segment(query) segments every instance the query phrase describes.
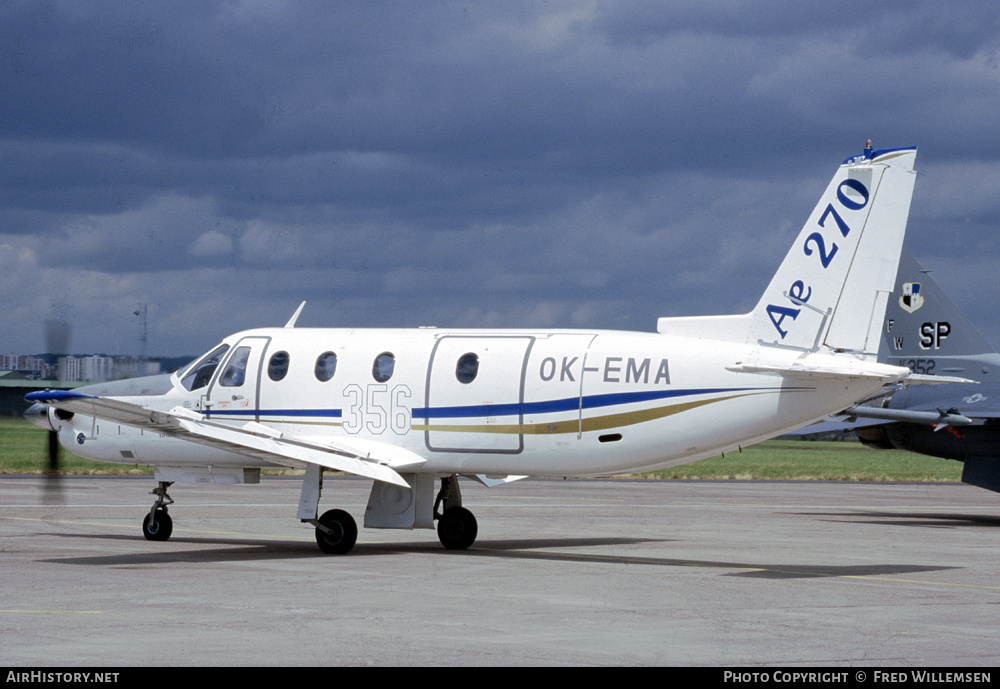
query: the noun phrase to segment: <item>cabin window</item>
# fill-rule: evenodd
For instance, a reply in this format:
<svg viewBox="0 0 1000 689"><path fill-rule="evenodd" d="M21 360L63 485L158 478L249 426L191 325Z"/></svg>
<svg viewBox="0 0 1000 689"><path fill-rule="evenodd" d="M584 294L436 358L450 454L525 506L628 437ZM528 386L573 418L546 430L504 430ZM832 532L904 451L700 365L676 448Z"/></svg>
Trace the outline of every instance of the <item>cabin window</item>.
<svg viewBox="0 0 1000 689"><path fill-rule="evenodd" d="M249 358L250 351L250 347L238 347L231 356L220 378L219 383L221 386L234 387L242 386L245 380L246 370Z"/></svg>
<svg viewBox="0 0 1000 689"><path fill-rule="evenodd" d="M395 359L393 353L385 352L376 357L374 363L372 372L374 379L378 382L386 382L393 376Z"/></svg>
<svg viewBox="0 0 1000 689"><path fill-rule="evenodd" d="M473 353L466 353L459 358L456 367L456 377L458 381L464 384L469 384L475 379L478 373L479 363L479 358L477 354Z"/></svg>
<svg viewBox="0 0 1000 689"><path fill-rule="evenodd" d="M286 376L289 366L289 354L284 351L280 351L272 355L268 364L268 376L275 381L280 381Z"/></svg>
<svg viewBox="0 0 1000 689"><path fill-rule="evenodd" d="M337 357L335 353L329 351L320 355L317 359L315 367L315 375L317 379L323 382L329 381L334 375L337 363Z"/></svg>
<svg viewBox="0 0 1000 689"><path fill-rule="evenodd" d="M224 354L228 351L230 345L224 344L218 347L207 354L188 369L181 379L181 384L186 390L191 391L204 387L209 383Z"/></svg>

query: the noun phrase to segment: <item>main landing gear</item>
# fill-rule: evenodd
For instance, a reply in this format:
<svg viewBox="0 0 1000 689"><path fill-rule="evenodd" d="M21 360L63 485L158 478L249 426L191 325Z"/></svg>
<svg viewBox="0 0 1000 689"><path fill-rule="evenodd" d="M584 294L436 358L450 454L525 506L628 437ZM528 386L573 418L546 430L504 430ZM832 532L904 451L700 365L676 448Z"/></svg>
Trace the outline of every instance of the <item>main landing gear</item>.
<svg viewBox="0 0 1000 689"><path fill-rule="evenodd" d="M438 521L437 530L439 540L445 548L452 550L465 550L473 544L478 534L478 526L474 515L468 510L461 506L461 496L456 475L441 478L441 488L435 500L434 509L434 519ZM438 508L443 503L444 511L439 513Z"/></svg>
<svg viewBox="0 0 1000 689"><path fill-rule="evenodd" d="M423 520L419 516L408 524L396 524L387 528L432 528L431 516L436 523L437 534L442 545L448 550L465 550L472 546L478 536L478 526L474 515L463 507L457 475L441 477L441 486L434 501L431 515L423 511ZM317 544L322 552L329 554L346 554L355 546L358 535L358 527L353 517L342 509L328 510L319 517L315 517L322 485L322 472L318 466L308 471L303 484L303 495L300 501L300 520L314 525ZM168 513L168 505L175 503L166 492L173 482L160 481L157 488L150 492L157 498L142 523L144 537L151 541L167 541L172 533L172 520ZM429 494L433 487L433 480L428 476L426 481L413 482L413 500L419 504L416 495L418 491L428 499L424 504L424 511L429 507Z"/></svg>
<svg viewBox="0 0 1000 689"><path fill-rule="evenodd" d="M174 503L167 493L167 488L173 483L160 481L158 487L149 493L157 496L157 500L143 521L142 527L145 538L152 541L167 541L172 533L172 520L167 511L167 505Z"/></svg>
<svg viewBox="0 0 1000 689"><path fill-rule="evenodd" d="M329 554L346 554L356 545L358 528L353 516L341 509L331 509L317 519L304 517L310 512L314 515L322 485L322 472L314 471L311 479L304 482L303 500L300 504L300 519L315 526L316 542L322 552ZM437 534L442 545L449 550L466 550L474 543L478 534L477 521L471 512L462 506L457 476L453 475L441 478L441 486L433 505L433 518L437 523ZM404 525L391 528L411 528Z"/></svg>
<svg viewBox="0 0 1000 689"><path fill-rule="evenodd" d="M352 516L344 510L334 509L326 512L318 519L315 530L316 540L319 547L326 554L345 554L353 548L357 540L358 530L356 523Z"/></svg>

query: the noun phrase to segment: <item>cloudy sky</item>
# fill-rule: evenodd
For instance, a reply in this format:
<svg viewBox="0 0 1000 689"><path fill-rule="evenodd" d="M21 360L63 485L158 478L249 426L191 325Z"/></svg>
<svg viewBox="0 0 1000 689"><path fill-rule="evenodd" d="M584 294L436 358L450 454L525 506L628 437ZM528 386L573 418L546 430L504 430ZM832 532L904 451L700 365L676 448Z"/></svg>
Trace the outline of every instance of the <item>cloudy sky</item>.
<svg viewBox="0 0 1000 689"><path fill-rule="evenodd" d="M304 299L303 326L601 327L654 330L657 316L744 312L752 307L839 163L871 138L876 147L918 145L918 178L907 237L907 246L992 343L1000 343L1000 7L975 0L894 3L704 0L442 2L197 1L161 3L6 0L0 11L0 352L44 352L43 320L54 317L72 323L71 351L139 353L139 304L148 304L150 355L197 354L237 329L284 323Z"/></svg>

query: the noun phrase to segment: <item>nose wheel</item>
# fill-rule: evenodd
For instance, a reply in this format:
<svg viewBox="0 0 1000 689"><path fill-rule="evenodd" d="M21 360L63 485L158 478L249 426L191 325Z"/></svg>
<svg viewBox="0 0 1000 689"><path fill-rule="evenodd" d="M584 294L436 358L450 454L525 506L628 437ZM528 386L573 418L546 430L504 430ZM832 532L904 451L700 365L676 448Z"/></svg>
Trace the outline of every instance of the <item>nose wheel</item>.
<svg viewBox="0 0 1000 689"><path fill-rule="evenodd" d="M146 515L142 525L143 533L146 539L152 541L164 541L168 540L172 532L172 520L167 512L166 508L154 509L151 513Z"/></svg>
<svg viewBox="0 0 1000 689"><path fill-rule="evenodd" d="M165 541L169 539L172 533L172 520L167 511L167 505L174 503L167 493L167 488L173 483L169 482L160 482L157 488L151 491L151 495L156 495L157 499L150 511L144 518L142 526L143 533L146 539L152 541Z"/></svg>

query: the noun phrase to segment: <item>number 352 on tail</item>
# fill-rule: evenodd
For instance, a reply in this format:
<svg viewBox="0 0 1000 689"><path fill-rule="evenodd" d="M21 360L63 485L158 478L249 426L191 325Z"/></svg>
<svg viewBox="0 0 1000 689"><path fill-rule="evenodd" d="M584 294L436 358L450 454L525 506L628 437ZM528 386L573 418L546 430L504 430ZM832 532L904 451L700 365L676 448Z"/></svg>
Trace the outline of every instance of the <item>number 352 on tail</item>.
<svg viewBox="0 0 1000 689"><path fill-rule="evenodd" d="M755 308L747 314L659 319L656 332L581 330L339 329L294 327L302 306L285 326L237 332L185 368L174 374L30 394L29 419L57 434L61 445L77 455L100 461L155 466L156 500L142 523L148 540L167 540L172 530L167 490L174 482L256 483L264 467L293 467L305 469L297 518L314 526L318 546L327 553L347 553L355 544L359 528L350 514L338 508L319 513L323 471L346 472L374 480L363 522L367 528L435 528L445 548L468 549L477 537L477 521L462 502L459 476L493 486L528 476L594 476L656 469L698 460L782 434L849 407L890 385L927 378L875 360L887 299L892 291L914 184L915 148L867 150L841 164Z"/></svg>

